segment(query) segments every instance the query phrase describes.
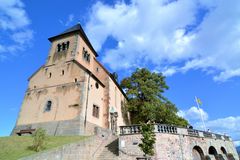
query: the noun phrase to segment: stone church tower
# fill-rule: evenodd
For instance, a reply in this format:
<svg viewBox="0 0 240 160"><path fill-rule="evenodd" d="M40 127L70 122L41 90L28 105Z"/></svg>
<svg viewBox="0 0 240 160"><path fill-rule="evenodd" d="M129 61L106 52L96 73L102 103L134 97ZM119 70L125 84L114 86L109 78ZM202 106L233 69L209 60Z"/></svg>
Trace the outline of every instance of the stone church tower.
<svg viewBox="0 0 240 160"><path fill-rule="evenodd" d="M116 81L110 73L97 60L98 55L89 41L80 24L78 24L57 35L50 38L51 46L46 63L37 70L29 79L29 85L25 95L15 127L12 132L12 135L18 133L22 130L35 129L40 127L45 129L49 135L70 135L93 134L97 127L106 129L110 129L116 133L118 126L126 124L123 117L127 117L127 114L123 112L123 105L126 100L126 97Z"/></svg>

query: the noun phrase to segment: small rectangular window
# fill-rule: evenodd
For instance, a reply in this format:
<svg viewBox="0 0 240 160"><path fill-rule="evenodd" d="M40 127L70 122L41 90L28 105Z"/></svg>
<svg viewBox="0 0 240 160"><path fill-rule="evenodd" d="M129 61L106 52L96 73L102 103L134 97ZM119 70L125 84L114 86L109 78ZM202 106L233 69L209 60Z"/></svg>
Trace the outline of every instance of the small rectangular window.
<svg viewBox="0 0 240 160"><path fill-rule="evenodd" d="M99 107L97 105L93 105L93 110L92 115L97 118L99 118Z"/></svg>

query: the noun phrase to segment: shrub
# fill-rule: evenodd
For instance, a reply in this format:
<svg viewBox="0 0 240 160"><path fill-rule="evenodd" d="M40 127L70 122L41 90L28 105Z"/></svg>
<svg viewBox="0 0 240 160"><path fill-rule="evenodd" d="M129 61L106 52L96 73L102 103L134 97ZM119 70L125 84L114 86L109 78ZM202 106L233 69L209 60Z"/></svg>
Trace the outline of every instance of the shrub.
<svg viewBox="0 0 240 160"><path fill-rule="evenodd" d="M227 158L230 160L235 160L234 156L232 155L234 154L229 153L228 155L227 153Z"/></svg>
<svg viewBox="0 0 240 160"><path fill-rule="evenodd" d="M32 144L31 149L37 152L38 152L43 149L44 149L44 148L46 141L47 136L46 135L46 131L44 129L40 128L38 128L33 135L33 146Z"/></svg>
<svg viewBox="0 0 240 160"><path fill-rule="evenodd" d="M211 158L207 155L206 155L204 160L211 160Z"/></svg>

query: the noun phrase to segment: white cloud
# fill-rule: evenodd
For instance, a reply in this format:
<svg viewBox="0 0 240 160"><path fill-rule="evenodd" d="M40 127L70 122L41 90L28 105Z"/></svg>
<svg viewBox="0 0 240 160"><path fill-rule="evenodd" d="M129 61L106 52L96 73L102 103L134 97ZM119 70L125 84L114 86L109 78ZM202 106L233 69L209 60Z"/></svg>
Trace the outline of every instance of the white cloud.
<svg viewBox="0 0 240 160"><path fill-rule="evenodd" d="M234 141L239 141L240 141L240 118L238 115L237 117L229 116L230 117L221 118L213 120L210 120L206 121L206 127L210 129L212 132L216 132L217 133L230 135ZM198 128L202 129L201 124L200 122L194 124ZM237 143L239 142L235 142Z"/></svg>
<svg viewBox="0 0 240 160"><path fill-rule="evenodd" d="M201 108L200 107L200 111L197 109L198 108L193 106L187 110L180 110L178 113L178 115L188 120L193 127L197 129L203 130L205 129L203 125L200 112L201 111L204 121L205 125L208 130L209 128L211 132L222 134L226 134L231 136L235 142L235 145L240 145L240 116L235 116L237 117L232 116L210 120L209 119L208 113Z"/></svg>
<svg viewBox="0 0 240 160"><path fill-rule="evenodd" d="M162 74L165 76L171 76L177 72L178 71L176 67L166 67L166 68L162 70Z"/></svg>
<svg viewBox="0 0 240 160"><path fill-rule="evenodd" d="M223 131L227 129L227 130L238 131L240 135L240 117L236 117L230 116L231 117L222 118L214 120L208 121L207 124L208 127L215 128L219 130L222 130Z"/></svg>
<svg viewBox="0 0 240 160"><path fill-rule="evenodd" d="M235 146L240 146L240 141L234 141Z"/></svg>
<svg viewBox="0 0 240 160"><path fill-rule="evenodd" d="M194 106L189 109L187 110L180 110L178 113L178 115L185 118L189 120L207 120L208 118L208 114L201 108L198 109L198 108Z"/></svg>
<svg viewBox="0 0 240 160"><path fill-rule="evenodd" d="M230 2L223 0L214 1L198 0L194 1L190 0L181 0L169 2L168 0L132 0L128 5L122 1L118 2L114 5L107 5L100 2L96 3L92 8L92 12L89 16L90 18L86 25L86 30L89 37L95 48L100 51L107 38L111 36L119 43L115 48L109 48L106 52L103 62L109 65L112 69L116 70L127 69L133 67L143 67L147 64L151 64L161 72L165 70L166 75L171 75L178 72L185 72L191 69L200 69L213 75L215 81L225 81L233 77L240 76L240 21L239 19L240 1L234 0ZM216 72L209 72L208 70L213 70Z"/></svg>
<svg viewBox="0 0 240 160"><path fill-rule="evenodd" d="M19 44L22 44L20 45L27 43L28 43L32 40L33 36L33 31L31 30L27 30L23 31L17 32L12 35L12 39Z"/></svg>
<svg viewBox="0 0 240 160"><path fill-rule="evenodd" d="M1 11L0 18L0 28L5 29L5 30L8 29L15 30L19 28L25 27L30 24L30 20L29 20L23 7L24 7L24 4L20 1L22 0L1 0L0 3L0 13Z"/></svg>
<svg viewBox="0 0 240 160"><path fill-rule="evenodd" d="M30 19L28 17L24 8L24 5L21 0L0 0L0 32L2 36L2 38L1 36L2 41L0 41L0 60L4 59L8 56L5 54L13 53L17 51L24 50L30 43L33 37L33 32L29 27L30 23Z"/></svg>
<svg viewBox="0 0 240 160"><path fill-rule="evenodd" d="M69 26L73 21L74 19L74 15L73 14L69 14L67 19L65 23L63 20L59 20L60 23L65 26Z"/></svg>

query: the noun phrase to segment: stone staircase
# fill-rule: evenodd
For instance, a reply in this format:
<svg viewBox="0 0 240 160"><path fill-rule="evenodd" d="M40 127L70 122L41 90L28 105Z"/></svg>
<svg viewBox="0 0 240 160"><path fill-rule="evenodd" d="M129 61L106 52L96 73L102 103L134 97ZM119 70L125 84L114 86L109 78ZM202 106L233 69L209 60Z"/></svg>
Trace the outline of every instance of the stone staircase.
<svg viewBox="0 0 240 160"><path fill-rule="evenodd" d="M102 148L101 152L97 156L96 160L117 160L119 159L118 144L118 137L114 136L112 136L112 138L108 140L105 144L105 145L102 146Z"/></svg>
<svg viewBox="0 0 240 160"><path fill-rule="evenodd" d="M106 133L99 134L85 139L82 141L64 145L57 148L56 148L38 153L30 156L24 157L18 160L117 160L119 159L118 154L119 156L118 149L118 137L116 136L106 132Z"/></svg>

